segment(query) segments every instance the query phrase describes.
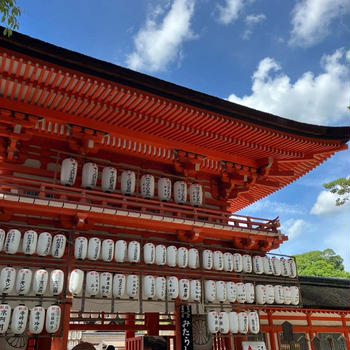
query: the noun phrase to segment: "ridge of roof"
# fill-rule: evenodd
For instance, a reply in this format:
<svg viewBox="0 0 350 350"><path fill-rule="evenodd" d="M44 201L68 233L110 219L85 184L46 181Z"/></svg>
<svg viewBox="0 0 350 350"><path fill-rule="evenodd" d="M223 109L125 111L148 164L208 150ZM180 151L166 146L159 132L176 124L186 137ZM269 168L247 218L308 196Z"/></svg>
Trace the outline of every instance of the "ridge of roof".
<svg viewBox="0 0 350 350"><path fill-rule="evenodd" d="M14 31L11 37L0 36L0 46L30 56L88 74L96 76L125 85L150 92L150 93L206 110L239 120L288 133L307 137L331 140L337 140L344 143L350 140L350 126L343 126L335 127L314 125L295 121L257 110L244 106L210 95L181 86L101 60L45 42ZM0 31L4 28L0 26Z"/></svg>

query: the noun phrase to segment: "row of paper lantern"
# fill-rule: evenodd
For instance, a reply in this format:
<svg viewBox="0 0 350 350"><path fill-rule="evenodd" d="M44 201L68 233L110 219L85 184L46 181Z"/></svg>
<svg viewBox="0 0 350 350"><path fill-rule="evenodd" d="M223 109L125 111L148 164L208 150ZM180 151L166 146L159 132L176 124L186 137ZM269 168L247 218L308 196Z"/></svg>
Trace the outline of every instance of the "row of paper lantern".
<svg viewBox="0 0 350 350"><path fill-rule="evenodd" d="M49 273L46 269L38 269L33 273L31 269L27 268L22 268L18 271L14 268L10 266L2 268L0 275L0 294L10 294L14 292L19 295L28 295L31 291L36 295L44 295L49 288L49 294L55 296L61 294L64 286L64 271L57 269L53 270Z"/></svg>
<svg viewBox="0 0 350 350"><path fill-rule="evenodd" d="M230 332L233 334L241 333L242 334L252 333L253 334L258 334L260 331L260 322L258 312L253 310L248 312L244 311L238 313L234 311L230 312L220 312L212 311L208 312L207 317L207 326L209 333L213 334L217 334L219 332L222 334L226 334Z"/></svg>
<svg viewBox="0 0 350 350"><path fill-rule="evenodd" d="M65 158L62 163L60 180L62 185L69 186L73 186L75 182L77 174L78 164L76 160L72 158ZM88 162L83 165L82 172L82 181L81 186L87 189L91 189L96 187L98 176L98 167L96 163ZM107 166L103 168L101 180L101 189L106 192L111 192L115 191L117 180L117 169L111 166ZM121 173L121 192L125 195L134 195L136 186L136 176L134 171L126 170ZM141 176L140 185L141 196L146 199L150 199L154 198L155 192L155 179L153 175L149 174L145 174ZM170 201L172 193L172 184L169 178L163 177L158 180L158 198L162 201ZM174 201L178 204L185 204L187 200L187 185L185 181L176 181L173 186L174 196ZM197 183L191 183L189 190L189 197L191 205L196 206L200 206L203 201L203 195L202 186Z"/></svg>
<svg viewBox="0 0 350 350"><path fill-rule="evenodd" d="M48 232L43 232L38 235L37 231L31 230L27 230L23 235L23 240L21 232L17 229L10 229L7 233L2 229L0 229L0 251L4 250L5 253L10 254L16 254L20 247L20 242L22 238L22 252L26 255L31 255L36 254L39 256L48 256L50 253L52 257L57 258L61 258L64 254L65 249L66 245L66 236L63 234L59 234L52 236L52 234Z"/></svg>
<svg viewBox="0 0 350 350"><path fill-rule="evenodd" d="M240 282L236 283L229 281L227 282L223 281L205 280L205 300L210 303L217 302L223 303L227 302L232 303L237 302L241 304L247 303L268 304L274 304L299 305L299 288L295 286L269 285L257 285L255 286L251 283L244 283Z"/></svg>
<svg viewBox="0 0 350 350"><path fill-rule="evenodd" d="M57 332L60 326L61 314L61 308L57 305L52 305L47 308L47 310L42 306L36 306L29 310L28 306L21 304L12 309L9 304L0 304L0 334L6 333L10 327L11 332L17 335L23 334L28 326L28 331L33 334L39 334L43 332L45 327L45 332L52 334Z"/></svg>
<svg viewBox="0 0 350 350"><path fill-rule="evenodd" d="M230 272L238 272L274 275L295 278L297 274L295 261L292 259L288 259L272 257L251 256L247 254L242 255L238 253L233 254L228 252L214 251L207 249L202 251L202 265L205 270L212 270ZM124 240L118 240L115 242L111 239L106 239L102 241L97 237L93 237L89 239L81 236L75 239L74 255L76 259L82 259L96 260L100 258L104 261L109 262L114 260L119 263L127 262L136 263L140 263L140 253L141 247L139 242L130 240L129 244ZM175 267L196 269L199 268L199 251L195 248L177 247L172 245L167 247L161 244L146 243L143 247L143 259L145 264L167 265L171 267Z"/></svg>
<svg viewBox="0 0 350 350"><path fill-rule="evenodd" d="M173 300L179 297L183 301L189 300L199 302L201 299L201 283L199 280L179 279L174 276L168 277L147 275L143 276L142 283L143 298L148 299L165 300L167 295L169 300ZM139 297L139 276L134 274L127 275L121 274L113 274L109 272L104 272L100 273L95 271L90 271L86 273L86 292L88 296L99 296L107 298L113 296L116 298L121 298L128 297L134 299ZM69 290L72 295L77 295L82 292L84 277L84 273L81 269L76 269L71 272L69 283Z"/></svg>

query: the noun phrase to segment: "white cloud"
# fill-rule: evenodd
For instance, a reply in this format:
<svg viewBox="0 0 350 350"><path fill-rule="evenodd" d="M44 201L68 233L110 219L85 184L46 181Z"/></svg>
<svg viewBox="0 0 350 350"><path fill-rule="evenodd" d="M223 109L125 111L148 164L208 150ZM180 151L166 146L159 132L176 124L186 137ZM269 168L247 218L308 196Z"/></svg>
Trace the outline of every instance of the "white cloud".
<svg viewBox="0 0 350 350"><path fill-rule="evenodd" d="M225 2L224 6L220 5L217 5L218 11L219 12L218 21L223 24L228 24L236 20L238 17L244 5L244 1L242 0L225 0Z"/></svg>
<svg viewBox="0 0 350 350"><path fill-rule="evenodd" d="M168 12L163 16L162 21L158 18L164 14L164 9L157 7L149 14L144 27L140 29L134 38L134 50L127 58L126 63L129 68L137 70L144 70L153 72L164 70L168 64L182 57L181 49L184 41L196 38L191 29L191 21L194 11L195 0L174 0Z"/></svg>
<svg viewBox="0 0 350 350"><path fill-rule="evenodd" d="M282 68L273 58L267 57L260 61L257 69L252 76L252 93L241 98L232 93L228 98L229 101L234 102L271 113L308 123L317 124L333 124L342 120L348 112L346 108L348 104L348 81L349 69L347 65L345 56L350 54L342 49L338 49L331 55L324 55L321 60L322 72L318 75L314 75L311 71L305 73L293 83L288 75L282 72Z"/></svg>
<svg viewBox="0 0 350 350"><path fill-rule="evenodd" d="M281 230L283 234L287 234L289 239L289 241L294 239L300 235L307 228L307 224L304 220L300 219L289 219L281 226Z"/></svg>
<svg viewBox="0 0 350 350"><path fill-rule="evenodd" d="M290 45L297 46L308 47L317 43L327 36L329 32L330 26L335 19L348 11L350 2L347 0L299 0L296 4L292 12L292 28L290 40Z"/></svg>
<svg viewBox="0 0 350 350"><path fill-rule="evenodd" d="M318 215L329 215L341 212L342 211L346 208L349 207L349 202L342 206L336 206L336 199L338 198L338 194L332 193L328 191L322 190L319 194L316 201L310 211L311 214Z"/></svg>
<svg viewBox="0 0 350 350"><path fill-rule="evenodd" d="M292 215L298 215L303 214L305 210L301 206L287 203L283 202L275 201L266 198L252 204L243 210L245 213L260 212L266 213L269 216L285 214Z"/></svg>
<svg viewBox="0 0 350 350"><path fill-rule="evenodd" d="M259 14L251 15L246 16L245 20L246 26L245 30L242 35L243 39L249 39L253 31L254 26L262 22L266 19L266 16L262 13Z"/></svg>

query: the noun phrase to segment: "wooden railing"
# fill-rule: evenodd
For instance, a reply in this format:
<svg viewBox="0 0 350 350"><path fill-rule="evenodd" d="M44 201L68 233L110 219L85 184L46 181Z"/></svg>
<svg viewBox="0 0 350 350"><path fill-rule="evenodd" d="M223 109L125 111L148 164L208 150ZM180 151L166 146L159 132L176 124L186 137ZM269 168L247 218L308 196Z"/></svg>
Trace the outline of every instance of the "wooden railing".
<svg viewBox="0 0 350 350"><path fill-rule="evenodd" d="M116 211L121 215L126 212L141 216L150 215L149 219L159 216L179 219L186 223L186 220L190 221L196 221L218 225L231 226L274 233L278 233L278 228L280 225L278 217L272 220L245 216L234 214L224 211L216 210L204 207L194 207L187 205L179 205L173 202L161 202L153 199L149 200L134 196L125 196L121 194L115 193L110 194L95 190L87 190L80 188L64 186L41 181L16 177L10 177L0 176L0 200L15 200L17 196L19 201L23 198L42 199L41 204L47 201L47 205L53 205L59 207L63 207L69 204L78 209L84 207L84 210L95 211L97 207L102 211L108 209Z"/></svg>

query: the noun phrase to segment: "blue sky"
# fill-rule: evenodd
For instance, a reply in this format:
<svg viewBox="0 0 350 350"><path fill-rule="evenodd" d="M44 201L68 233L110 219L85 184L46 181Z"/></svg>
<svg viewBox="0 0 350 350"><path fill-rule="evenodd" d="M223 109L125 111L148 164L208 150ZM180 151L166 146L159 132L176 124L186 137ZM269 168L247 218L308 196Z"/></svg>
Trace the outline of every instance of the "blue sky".
<svg viewBox="0 0 350 350"><path fill-rule="evenodd" d="M320 125L349 125L349 73L350 50L348 40L350 29L349 25L350 3L346 0L301 0L291 1L269 0L157 0L118 1L104 0L97 1L83 0L65 1L22 0L18 1L23 13L20 19L20 32L60 46L127 67L200 91L292 119ZM332 248L343 257L346 268L350 272L350 256L349 235L350 231L349 204L339 209L334 204L335 199L321 187L323 183L342 176L350 176L349 162L350 150L340 153L293 184L240 212L242 214L268 218L280 216L283 232L289 236L289 241L279 249L280 253L292 254L318 249Z"/></svg>

